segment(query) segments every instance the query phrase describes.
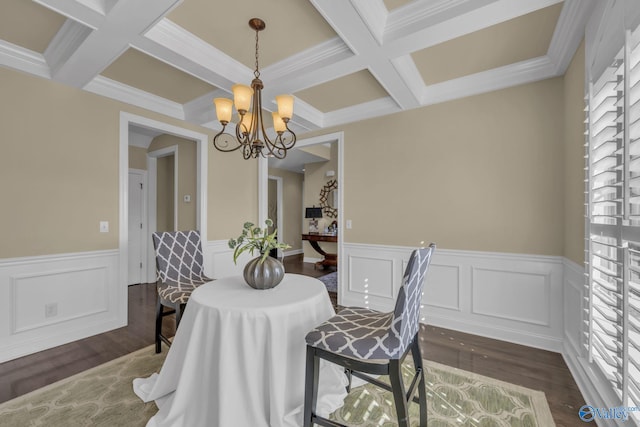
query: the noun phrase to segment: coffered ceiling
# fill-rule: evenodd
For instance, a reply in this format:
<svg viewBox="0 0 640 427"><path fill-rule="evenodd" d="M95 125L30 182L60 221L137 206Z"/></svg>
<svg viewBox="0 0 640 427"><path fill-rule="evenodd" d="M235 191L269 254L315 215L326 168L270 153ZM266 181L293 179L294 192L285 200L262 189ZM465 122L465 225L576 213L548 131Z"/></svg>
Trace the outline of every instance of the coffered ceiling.
<svg viewBox="0 0 640 427"><path fill-rule="evenodd" d="M271 111L275 94L290 93L296 97L292 128L298 133L333 126L562 75L583 37L585 23L595 1L589 0L246 0L225 2L210 0L1 0L0 5L0 65L45 78L211 128L218 128L211 99L220 96L228 97L232 83L251 83L255 61L255 34L246 23L254 16L266 20L266 29L260 33L260 72L265 85L263 96L264 107Z"/></svg>

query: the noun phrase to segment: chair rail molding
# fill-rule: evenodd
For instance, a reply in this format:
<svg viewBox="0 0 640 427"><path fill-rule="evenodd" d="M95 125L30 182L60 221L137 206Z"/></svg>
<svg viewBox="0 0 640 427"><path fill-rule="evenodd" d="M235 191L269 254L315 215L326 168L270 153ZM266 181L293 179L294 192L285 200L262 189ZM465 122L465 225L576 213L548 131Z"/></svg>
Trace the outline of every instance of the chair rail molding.
<svg viewBox="0 0 640 427"><path fill-rule="evenodd" d="M127 307L120 302L126 301L127 288L119 285L119 250L108 250L4 259L0 260L0 309L4 316L4 321L0 322L0 363L23 356L124 326L127 322Z"/></svg>

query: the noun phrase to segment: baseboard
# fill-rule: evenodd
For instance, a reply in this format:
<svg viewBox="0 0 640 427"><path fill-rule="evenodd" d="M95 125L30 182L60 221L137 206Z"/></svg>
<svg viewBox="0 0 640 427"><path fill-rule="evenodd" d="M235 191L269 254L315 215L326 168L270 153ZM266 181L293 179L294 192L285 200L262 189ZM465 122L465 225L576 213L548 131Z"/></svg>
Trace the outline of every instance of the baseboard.
<svg viewBox="0 0 640 427"><path fill-rule="evenodd" d="M289 250L284 252L284 257L299 255L304 253L303 249L292 249L294 250Z"/></svg>

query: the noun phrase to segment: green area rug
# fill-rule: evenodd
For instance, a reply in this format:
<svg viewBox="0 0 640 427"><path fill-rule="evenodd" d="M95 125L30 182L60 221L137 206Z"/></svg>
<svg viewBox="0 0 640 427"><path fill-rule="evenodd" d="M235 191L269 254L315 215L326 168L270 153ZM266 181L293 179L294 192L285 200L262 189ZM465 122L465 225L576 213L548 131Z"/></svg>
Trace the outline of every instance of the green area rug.
<svg viewBox="0 0 640 427"><path fill-rule="evenodd" d="M154 403L143 403L132 391L132 379L139 377L146 377L160 370L166 351L157 356L151 346L60 381L0 405L0 418L2 426L20 426L77 427L96 426L112 427L121 426L142 426L158 411ZM555 426L543 393L432 362L426 360L429 423L429 427L462 426L548 427ZM331 418L353 426L397 426L391 394L370 385L352 389L343 407L332 414ZM418 405L412 404L412 425L417 425ZM408 363L405 367L408 375L412 368Z"/></svg>

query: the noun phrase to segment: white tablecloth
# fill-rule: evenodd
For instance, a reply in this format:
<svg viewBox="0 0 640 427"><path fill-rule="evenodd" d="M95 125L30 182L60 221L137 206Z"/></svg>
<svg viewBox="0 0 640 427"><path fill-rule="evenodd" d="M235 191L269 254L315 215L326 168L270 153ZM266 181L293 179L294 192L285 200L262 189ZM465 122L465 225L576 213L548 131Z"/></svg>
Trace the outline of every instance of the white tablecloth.
<svg viewBox="0 0 640 427"><path fill-rule="evenodd" d="M201 286L193 292L172 345L160 373L147 378L134 379L134 391L144 402L155 401L160 411L148 422L147 427L299 427L302 423L306 345L304 338L309 331L333 315L334 311L324 285L318 279L287 273L284 279L276 288L268 290L255 290L246 285L241 277L224 278ZM326 415L340 407L346 394L344 386L346 381L341 369L333 364L321 364L319 395L317 413Z"/></svg>

